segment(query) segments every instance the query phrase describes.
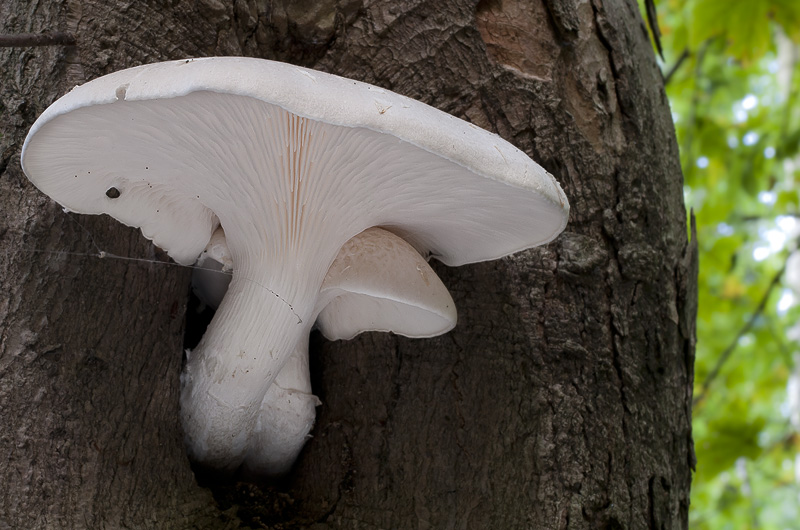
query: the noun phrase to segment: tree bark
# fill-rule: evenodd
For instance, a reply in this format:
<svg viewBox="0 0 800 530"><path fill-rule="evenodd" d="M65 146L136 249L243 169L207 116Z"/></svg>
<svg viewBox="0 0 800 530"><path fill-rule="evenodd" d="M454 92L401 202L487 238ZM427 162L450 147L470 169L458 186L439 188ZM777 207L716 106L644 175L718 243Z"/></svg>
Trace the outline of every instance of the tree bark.
<svg viewBox="0 0 800 530"><path fill-rule="evenodd" d="M618 0L454 0L448 3L388 0L65 0L49 2L6 0L0 6L0 34L66 32L78 39L75 46L0 48L0 291L0 465L0 529L11 528L388 528L686 529L692 453L690 426L697 258L687 236L678 153L663 84L635 1ZM312 337L312 382L322 402L313 434L290 477L281 484L229 484L212 492L196 484L182 445L178 412L178 389L189 272L175 266L92 257L99 252L167 261L136 232L108 218L67 215L26 180L19 166L20 148L33 119L70 86L136 64L204 55L247 55L286 61L369 82L421 100L495 132L521 148L557 177L573 206L567 230L552 244L492 262L451 269L433 264L458 303L459 327L443 337L417 341L374 332L343 343Z"/></svg>

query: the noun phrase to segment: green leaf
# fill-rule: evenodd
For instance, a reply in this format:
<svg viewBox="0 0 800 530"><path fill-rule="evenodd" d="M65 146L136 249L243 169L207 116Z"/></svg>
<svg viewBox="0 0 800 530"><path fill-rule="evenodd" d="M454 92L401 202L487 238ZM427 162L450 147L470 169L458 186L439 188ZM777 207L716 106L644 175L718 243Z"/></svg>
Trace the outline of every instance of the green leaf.
<svg viewBox="0 0 800 530"><path fill-rule="evenodd" d="M692 22L690 28L690 43L693 49L698 49L707 39L721 37L728 45L730 54L739 59L748 62L764 54L769 47L771 38L769 26L769 15L772 2L768 0L695 0L692 10Z"/></svg>
<svg viewBox="0 0 800 530"><path fill-rule="evenodd" d="M763 418L748 419L745 402L738 400L731 404L725 415L717 417L708 423L708 435L696 440L697 462L697 475L704 480L708 480L734 465L737 459L742 458L755 459L762 453L758 443L758 436L765 423Z"/></svg>

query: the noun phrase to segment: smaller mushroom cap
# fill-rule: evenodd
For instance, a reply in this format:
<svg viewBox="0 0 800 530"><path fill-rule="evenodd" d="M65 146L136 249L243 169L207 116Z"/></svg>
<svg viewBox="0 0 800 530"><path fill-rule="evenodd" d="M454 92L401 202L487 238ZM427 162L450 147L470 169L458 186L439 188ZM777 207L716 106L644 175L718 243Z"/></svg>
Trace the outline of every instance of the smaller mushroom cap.
<svg viewBox="0 0 800 530"><path fill-rule="evenodd" d="M321 291L321 300L333 298L322 310L317 319L317 325L322 334L330 340L349 339L364 331L389 331L408 337L430 337L445 333L456 325L456 307L447 289L429 265L410 244L387 230L372 227L345 243L327 273Z"/></svg>

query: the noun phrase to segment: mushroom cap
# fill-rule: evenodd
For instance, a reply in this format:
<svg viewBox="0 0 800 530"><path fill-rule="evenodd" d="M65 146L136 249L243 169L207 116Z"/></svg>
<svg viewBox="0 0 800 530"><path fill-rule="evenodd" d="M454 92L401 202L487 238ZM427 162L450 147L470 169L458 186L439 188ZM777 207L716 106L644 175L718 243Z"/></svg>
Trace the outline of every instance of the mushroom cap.
<svg viewBox="0 0 800 530"><path fill-rule="evenodd" d="M317 318L317 327L328 340L348 340L365 331L386 331L413 338L433 337L450 331L457 323L455 304L447 289L427 262L404 240L385 230L373 227L346 242L329 269L321 288L322 308Z"/></svg>
<svg viewBox="0 0 800 530"><path fill-rule="evenodd" d="M75 88L48 108L33 125L22 149L22 166L30 181L70 211L93 214L108 213L127 225L136 226L180 263L192 263L204 249L219 220L224 227L234 214L226 211L265 193L259 187L290 154L287 145L273 145L275 136L304 134L330 149L325 155L303 151L298 171L324 170L324 177L330 176L329 188L317 194L327 196L329 210L311 203L319 224L329 222L333 210L364 209L344 223L343 242L370 226L383 225L407 240L424 255L432 255L450 266L491 259L551 241L566 226L569 208L565 195L553 177L521 151L498 136L417 101L368 84L282 63L250 58L202 58L158 63L116 72ZM229 191L232 174L247 175L239 196ZM302 175L286 185L292 188L309 180ZM117 198L105 194L112 186L122 195ZM269 199L257 206L270 207Z"/></svg>

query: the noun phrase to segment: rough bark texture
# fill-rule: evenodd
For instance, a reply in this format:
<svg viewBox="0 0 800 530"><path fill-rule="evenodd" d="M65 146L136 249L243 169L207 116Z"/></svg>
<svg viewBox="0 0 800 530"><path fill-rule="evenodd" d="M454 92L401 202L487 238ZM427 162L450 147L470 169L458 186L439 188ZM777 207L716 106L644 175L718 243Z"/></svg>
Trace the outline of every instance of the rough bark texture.
<svg viewBox="0 0 800 530"><path fill-rule="evenodd" d="M242 522L216 505L209 490L197 486L182 448L177 406L188 273L176 267L72 255L103 250L119 255L158 258L160 254L135 232L108 219L67 215L28 183L19 167L19 153L27 128L44 108L72 85L121 68L185 56L248 55L285 60L373 83L421 100L501 134L540 162L562 183L572 205L569 228L555 243L499 261L452 269L434 265L459 306L460 324L450 335L425 341L371 333L349 342L312 341L313 384L323 403L315 430L291 477L280 486L218 488L220 504L237 503L241 519L254 527L369 528L686 529L692 453L690 431L696 261L687 240L677 149L664 90L635 0L496 0L436 2L385 0L64 0L58 1L4 0L0 5L0 33L70 32L78 46L0 49L0 430L0 528L237 528Z"/></svg>

